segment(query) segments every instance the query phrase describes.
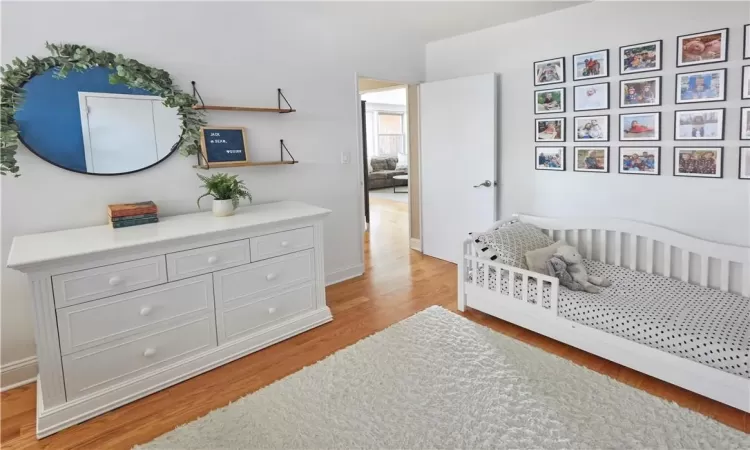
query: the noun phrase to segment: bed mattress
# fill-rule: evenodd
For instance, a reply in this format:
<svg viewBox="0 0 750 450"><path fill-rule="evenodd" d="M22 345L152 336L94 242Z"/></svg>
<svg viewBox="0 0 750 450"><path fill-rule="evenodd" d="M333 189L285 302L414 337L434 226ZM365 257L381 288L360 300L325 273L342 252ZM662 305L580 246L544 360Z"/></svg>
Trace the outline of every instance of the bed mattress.
<svg viewBox="0 0 750 450"><path fill-rule="evenodd" d="M569 290L561 286L558 298L558 315L572 321L736 375L750 379L750 298L690 284L675 279L630 270L596 261L585 260L588 274L608 277L614 284L598 294ZM488 283L490 290L498 291L498 275L491 268ZM537 302L537 288L535 280L529 280L529 302ZM508 273L504 271L500 281L500 292L508 296ZM514 284L514 298L521 299L522 279L518 274ZM550 289L545 285L542 295L543 307L550 308ZM484 282L484 269L477 270L480 284Z"/></svg>

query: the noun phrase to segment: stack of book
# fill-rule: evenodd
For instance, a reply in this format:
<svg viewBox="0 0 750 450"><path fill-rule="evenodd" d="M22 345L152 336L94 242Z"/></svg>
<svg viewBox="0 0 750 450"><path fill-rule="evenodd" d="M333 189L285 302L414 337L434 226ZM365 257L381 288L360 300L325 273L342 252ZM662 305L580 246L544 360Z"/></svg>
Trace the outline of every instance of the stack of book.
<svg viewBox="0 0 750 450"><path fill-rule="evenodd" d="M108 206L109 219L113 228L119 228L154 223L158 222L157 211L157 206L150 200L145 202L123 204L114 204Z"/></svg>

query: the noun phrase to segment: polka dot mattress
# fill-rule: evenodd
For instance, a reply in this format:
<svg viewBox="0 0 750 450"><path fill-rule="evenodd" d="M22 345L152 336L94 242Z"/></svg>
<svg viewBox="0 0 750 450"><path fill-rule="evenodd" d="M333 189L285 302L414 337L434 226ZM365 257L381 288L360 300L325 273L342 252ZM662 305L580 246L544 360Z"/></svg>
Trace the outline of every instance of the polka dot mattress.
<svg viewBox="0 0 750 450"><path fill-rule="evenodd" d="M734 374L750 379L750 298L690 284L666 277L634 271L596 261L585 260L588 274L608 277L614 283L597 295L560 287L558 302L558 315L590 327ZM537 302L537 282L532 279L529 283L528 302ZM504 271L500 281L500 292L508 296L508 273ZM522 280L518 274L514 284L514 297L521 300ZM490 269L489 288L494 291L498 290L498 281L494 269ZM543 289L542 306L550 308L550 288L546 284ZM484 269L480 266L477 271L479 284L484 283Z"/></svg>

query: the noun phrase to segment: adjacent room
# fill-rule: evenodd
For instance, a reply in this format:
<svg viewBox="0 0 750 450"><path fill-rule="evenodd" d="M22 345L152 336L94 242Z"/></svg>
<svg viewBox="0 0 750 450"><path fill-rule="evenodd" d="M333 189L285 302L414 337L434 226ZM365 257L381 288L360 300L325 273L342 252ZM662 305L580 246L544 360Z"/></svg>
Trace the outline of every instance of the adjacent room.
<svg viewBox="0 0 750 450"><path fill-rule="evenodd" d="M0 251L0 447L21 449L118 448L158 449L499 448L537 449L750 448L750 8L747 2L630 1L354 2L65 1L1 2Z"/></svg>

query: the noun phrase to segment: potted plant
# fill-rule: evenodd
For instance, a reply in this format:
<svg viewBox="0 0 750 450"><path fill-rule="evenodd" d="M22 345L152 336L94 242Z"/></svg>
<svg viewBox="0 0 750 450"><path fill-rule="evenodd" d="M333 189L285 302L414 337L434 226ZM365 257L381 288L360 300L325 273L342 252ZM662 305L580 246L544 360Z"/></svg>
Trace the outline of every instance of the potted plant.
<svg viewBox="0 0 750 450"><path fill-rule="evenodd" d="M214 197L212 208L214 216L219 217L223 217L233 215L235 210L239 204L240 198L246 198L252 202L252 196L245 186L244 181L237 179L237 175L231 175L223 173L218 173L208 177L198 174L197 175L204 184L200 187L207 189L206 193L200 196L196 201L200 210L200 200L208 195Z"/></svg>

